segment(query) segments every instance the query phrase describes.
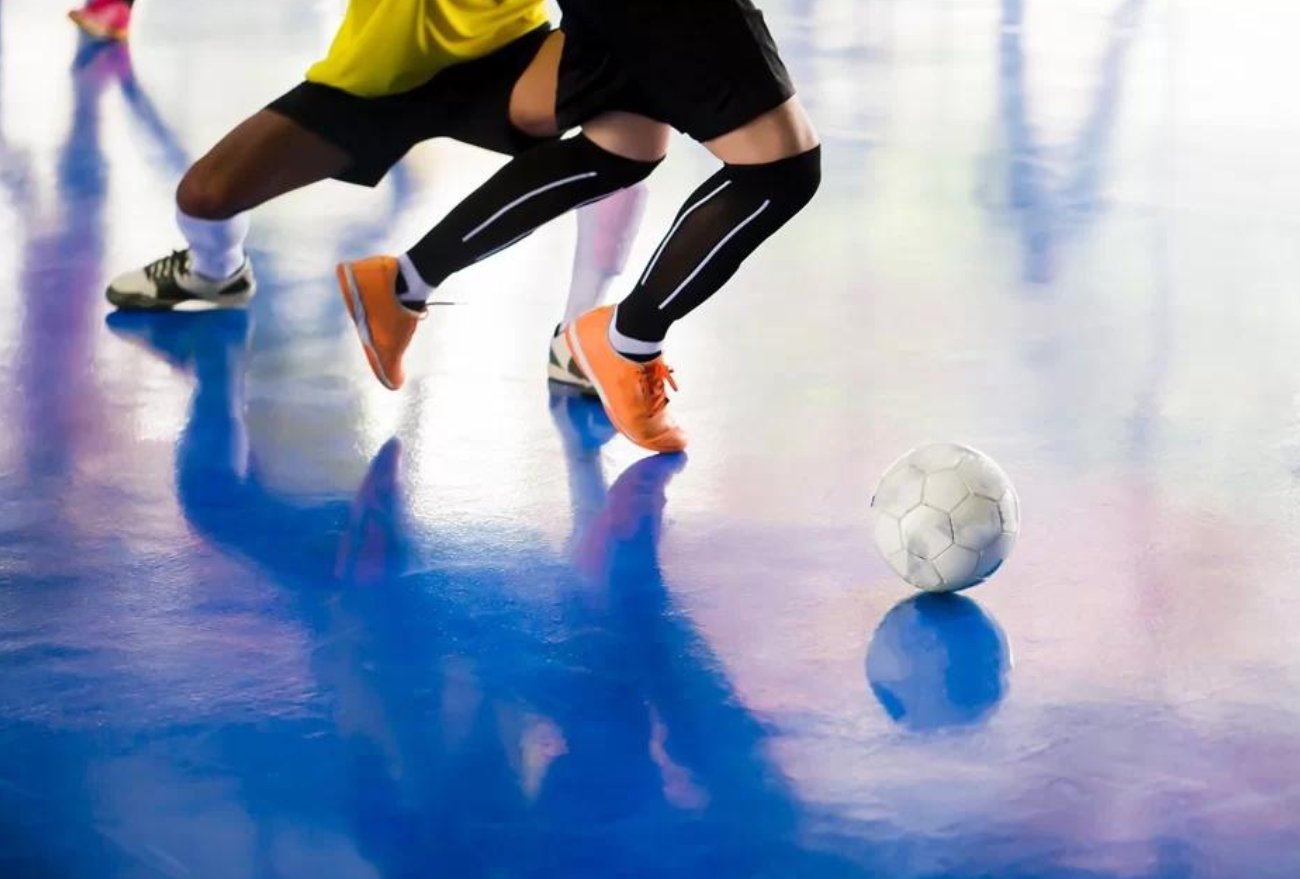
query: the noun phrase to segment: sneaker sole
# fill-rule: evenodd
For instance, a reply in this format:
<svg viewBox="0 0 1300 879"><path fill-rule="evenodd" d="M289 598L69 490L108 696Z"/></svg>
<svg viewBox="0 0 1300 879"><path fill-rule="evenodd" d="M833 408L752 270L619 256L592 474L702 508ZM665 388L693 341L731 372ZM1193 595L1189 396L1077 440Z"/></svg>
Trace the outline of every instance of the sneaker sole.
<svg viewBox="0 0 1300 879"><path fill-rule="evenodd" d="M345 305L357 331L359 339L373 372L382 385L391 390L399 389L389 378L380 361L374 346L363 301L352 269L349 264L339 264L336 271L341 293L345 301Z"/></svg>
<svg viewBox="0 0 1300 879"><path fill-rule="evenodd" d="M139 294L120 291L110 287L106 291L106 300L116 308L123 311L156 312L178 312L189 313L246 309L256 291L256 283L250 280L250 287L247 292L218 299L196 298L173 303L163 302L155 298Z"/></svg>

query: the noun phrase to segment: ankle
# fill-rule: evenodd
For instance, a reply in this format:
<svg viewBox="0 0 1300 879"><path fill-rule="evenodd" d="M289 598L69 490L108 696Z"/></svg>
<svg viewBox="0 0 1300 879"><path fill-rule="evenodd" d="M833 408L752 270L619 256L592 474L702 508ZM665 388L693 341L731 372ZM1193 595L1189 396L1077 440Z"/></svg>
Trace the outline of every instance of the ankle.
<svg viewBox="0 0 1300 879"><path fill-rule="evenodd" d="M422 314L427 308L427 303L436 290L436 286L426 283L408 254L404 253L398 259L398 275L396 279L396 294L402 305L409 310Z"/></svg>
<svg viewBox="0 0 1300 879"><path fill-rule="evenodd" d="M654 360L662 355L662 339L657 341L643 339L629 333L626 326L620 328L620 309L615 308L615 313L609 324L607 338L614 351L626 359L640 363L646 363Z"/></svg>
<svg viewBox="0 0 1300 879"><path fill-rule="evenodd" d="M232 280L242 271L246 262L246 256L242 248L218 255L210 254L200 255L191 249L190 272L206 282L220 284Z"/></svg>

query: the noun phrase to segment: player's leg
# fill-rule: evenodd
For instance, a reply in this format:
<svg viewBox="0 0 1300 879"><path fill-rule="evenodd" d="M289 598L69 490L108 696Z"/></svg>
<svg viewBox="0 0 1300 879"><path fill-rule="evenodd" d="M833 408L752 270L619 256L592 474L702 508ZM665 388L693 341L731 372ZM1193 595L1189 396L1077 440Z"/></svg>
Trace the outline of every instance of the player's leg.
<svg viewBox="0 0 1300 879"><path fill-rule="evenodd" d="M577 211L577 231L573 268L564 314L551 339L548 361L548 378L558 383L575 387L587 393L595 394L594 388L573 359L563 336L563 330L573 321L602 303L613 280L624 272L633 241L639 228L648 191L647 184L640 183Z"/></svg>
<svg viewBox="0 0 1300 879"><path fill-rule="evenodd" d="M625 270L630 247L639 227L647 193L647 187L641 182L576 211L577 232L573 268L564 314L551 339L548 354L548 376L552 381L594 394L594 389L573 360L561 332L571 321L600 304L613 280ZM509 115L513 126L535 137L549 137L559 134L556 113L559 71L564 49L564 34L558 30L548 39L514 88L511 96ZM625 155L641 146L634 133L628 132L629 145L621 149ZM621 131L606 124L607 133L603 135L592 129L588 136L616 137Z"/></svg>
<svg viewBox="0 0 1300 879"><path fill-rule="evenodd" d="M661 124L630 113L612 113L583 126L583 134L535 147L519 155L462 202L409 251L397 258L377 256L338 266L338 282L350 314L357 323L362 345L378 380L387 387L397 390L404 382L402 358L413 337L417 322L435 288L453 273L504 250L557 217L643 181L650 174L666 152L669 131Z"/></svg>
<svg viewBox="0 0 1300 879"><path fill-rule="evenodd" d="M399 258L375 257L338 266L339 285L349 312L357 323L363 347L376 376L386 387L399 388L404 379L401 361L425 304L435 288L453 273L506 248L562 214L639 183L651 173L666 152L669 133L667 127L635 113L612 110L586 99L588 84L560 86L561 62L572 58L573 40L552 34L524 71L511 79L507 105L510 127L518 134L546 135L582 122L582 134L562 140L532 144L461 203L408 252ZM462 116L449 136L492 148L493 141L471 114ZM460 68L442 84L484 91L484 77L469 78L474 71ZM478 104L494 105L492 98Z"/></svg>
<svg viewBox="0 0 1300 879"><path fill-rule="evenodd" d="M613 113L585 125L578 135L535 148L516 158L458 205L400 259L405 289L398 294L409 307L420 309L435 288L453 274L516 243L550 221L582 205L594 202L646 179L666 153L668 130L662 124L626 113Z"/></svg>
<svg viewBox="0 0 1300 879"><path fill-rule="evenodd" d="M188 171L177 190L177 217L188 248L116 283L110 297L122 307L144 308L238 306L253 292L251 270L244 249L249 210L286 193L329 177L364 186L375 186L414 144L445 135L484 147L512 154L537 141L508 120L510 90L547 42L548 31L538 28L489 55L444 71L419 87L391 96L361 97L324 84L305 81L238 126ZM537 112L530 102L523 101L519 112Z"/></svg>
<svg viewBox="0 0 1300 879"><path fill-rule="evenodd" d="M228 220L288 192L342 173L352 161L348 152L289 117L268 108L257 113L239 125L190 168L177 187L177 205L187 216L212 222Z"/></svg>
<svg viewBox="0 0 1300 879"><path fill-rule="evenodd" d="M639 227L647 190L642 182L576 211L577 232L573 268L564 314L551 337L548 353L548 379L594 395L594 389L573 360L561 332L574 319L601 304L613 280L625 270L630 246ZM546 42L514 88L511 96L509 114L513 126L537 138L556 136L559 132L556 110L559 70L563 58L564 34L557 30Z"/></svg>
<svg viewBox="0 0 1300 879"><path fill-rule="evenodd" d="M715 151L722 158L739 154L767 160L753 163L729 163L690 195L629 296L614 308L597 309L572 324L565 336L582 372L594 382L615 425L638 444L656 451L676 451L685 447L685 436L668 414L665 384L673 382L660 354L669 328L712 296L731 278L745 259L810 201L820 184L820 151L812 131L795 114L788 125L774 126L776 135L762 130L771 120L755 120L756 126ZM788 115L789 108L772 111Z"/></svg>
<svg viewBox="0 0 1300 879"><path fill-rule="evenodd" d="M619 52L627 56L633 77L674 125L706 144L725 165L688 198L628 297L615 308L598 309L575 322L565 335L583 371L593 380L615 425L635 442L659 452L683 449L686 438L668 413L664 385L673 383L660 355L667 329L718 291L752 252L810 202L820 183L820 152L814 128L794 96L793 86L759 14L748 0L700 0L677 10L682 20L699 13L697 21L676 21L683 42L672 52L671 33L647 34L624 28L626 39L620 39L619 22L612 20L608 30ZM615 15L611 7L595 7L591 15ZM655 18L637 17L641 26Z"/></svg>
<svg viewBox="0 0 1300 879"><path fill-rule="evenodd" d="M559 119L561 65L566 57L566 34L560 30L550 34L511 89L508 110L510 126L539 141L518 152L517 158L461 203L406 255L414 271L403 272L405 285L425 288L425 293L457 271L505 247L573 207L598 202L642 181L666 154L669 130L665 125L629 112L588 110L594 105L581 96L565 95L565 119ZM599 214L625 228L633 216L639 221L640 199L623 200L625 218L615 206ZM580 122L581 135L563 141L542 143ZM480 132L452 131L451 136L489 148L494 146L472 136ZM409 304L418 309L422 303L416 295L407 296ZM593 221L581 224L582 229L594 230ZM584 298L580 284L576 296Z"/></svg>
<svg viewBox="0 0 1300 879"><path fill-rule="evenodd" d="M344 172L353 162L348 152L277 110L265 109L241 123L186 172L176 191L176 218L187 247L113 280L107 292L110 302L122 309L161 310L240 307L247 303L255 288L253 273L243 245L249 229L248 211L282 194Z"/></svg>
<svg viewBox="0 0 1300 879"><path fill-rule="evenodd" d="M121 307L143 309L232 307L244 304L253 291L252 272L243 247L248 228L247 211L287 192L327 178L374 187L414 144L445 135L510 155L538 142L510 120L511 89L536 62L549 39L547 30L538 28L485 57L450 68L415 89L385 97L360 97L320 83L304 82L237 127L186 173L177 191L177 221L189 247L113 282L108 297ZM521 98L519 113L538 114L534 90Z"/></svg>
<svg viewBox="0 0 1300 879"><path fill-rule="evenodd" d="M434 289L452 274L522 239L540 226L578 206L598 200L645 179L666 153L670 129L639 114L610 110L587 99L586 94L599 87L585 79L561 95L562 64L572 62L575 41L568 34L551 33L508 83L507 116L515 141L488 126L487 109L457 116L447 136L506 153L518 145L519 137L550 138L562 130L581 124L582 132L577 136L550 142L539 140L515 150L516 158L465 199L400 259L399 290L406 306L419 311ZM466 65L442 75L442 88L475 91L477 108L489 108L496 103L490 67ZM562 120L556 107L566 104Z"/></svg>
<svg viewBox="0 0 1300 879"><path fill-rule="evenodd" d="M796 97L733 131L706 142L706 146L725 164L688 197L670 230L629 296L619 305L610 335L618 351L634 360L649 360L657 356L670 327L710 298L733 276L743 262L766 240L807 205L820 185L820 152L816 132Z"/></svg>

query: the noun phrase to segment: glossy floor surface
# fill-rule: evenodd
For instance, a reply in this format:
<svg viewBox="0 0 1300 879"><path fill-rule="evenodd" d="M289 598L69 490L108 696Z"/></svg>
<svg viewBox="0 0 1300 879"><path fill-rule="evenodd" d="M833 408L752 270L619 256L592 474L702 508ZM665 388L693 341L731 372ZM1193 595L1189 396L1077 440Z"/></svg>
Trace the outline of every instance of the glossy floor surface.
<svg viewBox="0 0 1300 879"><path fill-rule="evenodd" d="M456 144L421 147L376 191L324 184L258 211L251 244L263 287L250 313L126 319L107 314L104 280L176 245L170 194L183 168L233 123L292 84L331 34L339 2L143 0L132 49L80 47L57 2L0 0L0 877L404 878L409 877L831 877L1059 879L1300 877L1300 367L1300 163L1295 6L1276 0L1248 7L1200 0L769 0L764 5L826 140L826 183L817 201L669 340L682 389L675 404L695 441L689 459L644 458L612 432L591 401L547 391L543 358L574 264L571 218L455 279L417 340L407 389L392 395L371 379L331 281L335 260L403 248L499 161ZM874 482L893 458L926 439L966 441L994 455L1019 485L1023 540L996 580L954 600L917 599L874 554L867 509ZM705 152L683 141L653 182L632 265L644 262L683 198L713 167Z"/></svg>

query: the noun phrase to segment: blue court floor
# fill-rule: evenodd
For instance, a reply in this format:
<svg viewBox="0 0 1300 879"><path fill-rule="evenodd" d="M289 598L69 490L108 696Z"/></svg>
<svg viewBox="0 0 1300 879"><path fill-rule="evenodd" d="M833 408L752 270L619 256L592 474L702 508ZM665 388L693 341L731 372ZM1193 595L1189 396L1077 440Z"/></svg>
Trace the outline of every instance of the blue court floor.
<svg viewBox="0 0 1300 879"><path fill-rule="evenodd" d="M176 247L171 193L182 170L230 126L294 84L331 36L342 2L142 0L131 48L84 46L52 0L0 0L0 875L4 879L470 879L618 877L980 879L1297 879L1300 875L1300 124L1297 6L1283 0L768 0L762 2L826 142L827 179L818 200L668 341L682 389L675 404L694 441L689 459L647 457L616 436L590 400L547 391L544 356L574 267L571 217L455 279L420 333L400 394L372 380L332 282L336 260L404 249L501 160L452 143L422 146L374 192L328 182L257 211L251 244L262 287L249 314L113 317L102 297L105 280ZM1024 517L1021 545L995 580L953 600L919 598L875 555L867 513L875 481L894 458L928 439L967 442L995 456L1019 487ZM706 152L682 140L652 184L631 265L644 263L682 200L714 167Z"/></svg>

